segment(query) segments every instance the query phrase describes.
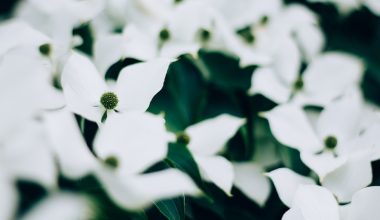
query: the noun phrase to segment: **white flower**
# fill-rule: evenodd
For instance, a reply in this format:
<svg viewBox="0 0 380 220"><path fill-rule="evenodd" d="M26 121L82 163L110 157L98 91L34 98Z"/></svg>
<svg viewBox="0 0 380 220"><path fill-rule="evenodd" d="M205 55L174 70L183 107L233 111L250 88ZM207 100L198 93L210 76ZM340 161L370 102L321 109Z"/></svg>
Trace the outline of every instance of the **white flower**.
<svg viewBox="0 0 380 220"><path fill-rule="evenodd" d="M103 35L98 38L95 45L95 60L100 69L104 70L120 59L128 57L143 60L147 60L158 57L176 58L181 55L186 54L196 54L200 48L223 51L241 58L241 65L268 63L267 56L262 56L244 45L233 30L227 23L223 17L211 6L200 1L186 1L173 9L164 19L150 23L150 25L141 25L137 22L132 22L125 27L122 34Z"/></svg>
<svg viewBox="0 0 380 220"><path fill-rule="evenodd" d="M290 208L284 215L282 219L285 220L317 220L321 219L336 220L355 220L359 219L372 220L379 219L380 213L376 205L379 199L380 189L378 186L364 188L354 192L351 203L339 206L339 205L332 192L325 188L320 186L317 186L314 181L310 178L302 176L286 168L281 168L269 173L268 175L272 180L282 202ZM340 186L348 183L347 181Z"/></svg>
<svg viewBox="0 0 380 220"><path fill-rule="evenodd" d="M71 56L68 60L64 68L62 76L62 85L68 108L75 113L80 115L89 120L97 122L104 121L108 113L115 111L119 112L134 111L144 112L149 106L151 100L158 91L162 88L166 74L170 61L163 59L156 59L122 68L114 89L107 85L105 81L98 72L91 60L77 52L73 52Z"/></svg>
<svg viewBox="0 0 380 220"><path fill-rule="evenodd" d="M314 128L308 120L304 111L298 106L291 104L282 105L266 113L273 134L280 143L300 150L302 161L310 168L317 173L323 185L333 191L340 201L349 201L353 193L369 184L372 180L372 174L371 161L378 159L373 154L377 155L378 150L375 133L379 131L379 126L375 124L370 126L361 124L361 120L363 104L358 94L350 94L329 104L321 113Z"/></svg>
<svg viewBox="0 0 380 220"><path fill-rule="evenodd" d="M227 142L245 122L246 120L225 114L213 118L202 121L187 128L177 137L178 141L185 139L184 143L188 142L187 145L195 160L200 169L203 178L213 183L221 189L228 195L231 195L231 190L234 178L233 167L231 163L228 160L221 156L217 155L223 148Z"/></svg>
<svg viewBox="0 0 380 220"><path fill-rule="evenodd" d="M319 55L311 62L303 74L299 75L300 57L292 41L285 41L288 46L284 47L283 57L286 61L281 61L272 67L263 67L255 71L252 78L252 86L250 90L251 94L259 93L278 103L294 102L306 105L312 105L323 106L353 87L358 87L360 81L363 73L363 63L356 58L347 54L335 52L330 52Z"/></svg>
<svg viewBox="0 0 380 220"><path fill-rule="evenodd" d="M137 210L150 205L155 201L182 195L200 195L200 190L187 175L175 169L168 169L146 174L141 173L155 163L160 161L166 157L168 143L173 137L167 133L162 117L146 113L127 113L116 116L110 116L109 120L97 134L94 145L94 150L99 159L90 152L83 139L73 116L65 110L54 112L46 115L46 121L55 152L60 166L64 175L70 178L79 178L89 174L94 174L99 180L112 200L122 208Z"/></svg>

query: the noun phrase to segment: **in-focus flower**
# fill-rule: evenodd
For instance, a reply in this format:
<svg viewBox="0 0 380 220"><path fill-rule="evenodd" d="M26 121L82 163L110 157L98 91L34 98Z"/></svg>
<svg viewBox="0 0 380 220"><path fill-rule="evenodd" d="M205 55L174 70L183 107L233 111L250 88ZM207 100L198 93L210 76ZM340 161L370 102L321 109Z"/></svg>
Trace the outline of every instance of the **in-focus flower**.
<svg viewBox="0 0 380 220"><path fill-rule="evenodd" d="M105 81L101 76L94 65L89 58L77 52L73 52L71 56L68 60L64 68L62 76L62 85L68 108L75 113L80 115L89 120L97 122L104 121L111 112L118 112L137 111L144 112L149 106L151 100L158 91L162 88L168 67L171 61L164 59L157 59L128 66L122 69L114 87L108 86Z"/></svg>

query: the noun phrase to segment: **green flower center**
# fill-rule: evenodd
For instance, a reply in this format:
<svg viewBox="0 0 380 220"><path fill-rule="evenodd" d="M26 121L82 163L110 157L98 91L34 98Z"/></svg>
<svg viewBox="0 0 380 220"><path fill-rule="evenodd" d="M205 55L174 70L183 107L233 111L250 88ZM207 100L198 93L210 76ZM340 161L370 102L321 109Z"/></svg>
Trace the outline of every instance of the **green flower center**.
<svg viewBox="0 0 380 220"><path fill-rule="evenodd" d="M199 37L202 42L206 42L210 40L212 36L211 32L207 30L202 28L202 29L199 30Z"/></svg>
<svg viewBox="0 0 380 220"><path fill-rule="evenodd" d="M117 168L119 164L119 163L118 159L114 156L111 156L107 157L104 161L105 164L112 168Z"/></svg>
<svg viewBox="0 0 380 220"><path fill-rule="evenodd" d="M40 45L39 48L40 53L45 56L49 56L51 52L51 48L50 44L42 44L44 45Z"/></svg>
<svg viewBox="0 0 380 220"><path fill-rule="evenodd" d="M329 136L325 138L324 143L326 148L331 150L335 149L336 145L337 147L338 142L337 138L333 136Z"/></svg>
<svg viewBox="0 0 380 220"><path fill-rule="evenodd" d="M237 32L244 40L246 42L249 44L250 44L254 43L255 39L255 38L252 32L251 27L247 26L248 27L245 27L237 31Z"/></svg>
<svg viewBox="0 0 380 220"><path fill-rule="evenodd" d="M293 86L294 90L298 91L303 89L304 85L304 83L302 77L298 77L296 81L294 82Z"/></svg>
<svg viewBox="0 0 380 220"><path fill-rule="evenodd" d="M186 133L182 132L180 134L179 132L176 136L176 139L177 143L185 144L186 145L190 143L190 138Z"/></svg>
<svg viewBox="0 0 380 220"><path fill-rule="evenodd" d="M101 97L100 102L107 110L111 110L116 108L119 100L118 101L118 97L112 92L105 92Z"/></svg>
<svg viewBox="0 0 380 220"><path fill-rule="evenodd" d="M159 37L161 41L165 41L164 42L169 40L170 38L170 33L168 29L165 28L163 29L159 32Z"/></svg>

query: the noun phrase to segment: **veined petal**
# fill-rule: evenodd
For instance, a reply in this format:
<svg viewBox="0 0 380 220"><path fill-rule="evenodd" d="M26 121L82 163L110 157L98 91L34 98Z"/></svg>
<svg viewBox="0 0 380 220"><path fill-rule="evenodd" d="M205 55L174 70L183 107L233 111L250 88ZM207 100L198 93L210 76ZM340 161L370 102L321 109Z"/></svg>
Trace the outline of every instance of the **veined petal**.
<svg viewBox="0 0 380 220"><path fill-rule="evenodd" d="M97 163L94 155L92 155L83 138L73 115L69 113L66 109L48 113L44 115L45 123L50 140L52 144L52 148L58 161L62 173L67 177L75 179L76 178L80 178L90 173L95 167Z"/></svg>
<svg viewBox="0 0 380 220"><path fill-rule="evenodd" d="M221 156L202 156L197 154L193 155L196 162L200 168L201 174L204 179L213 183L221 189L228 195L231 195L231 189L233 185L234 173L233 166L228 160Z"/></svg>
<svg viewBox="0 0 380 220"><path fill-rule="evenodd" d="M290 104L285 104L279 106L268 112L264 113L264 117L268 119L269 123L272 133L279 142L287 146L297 149L301 151L312 152L316 152L320 151L323 147L316 135L311 125L301 107L296 105Z"/></svg>
<svg viewBox="0 0 380 220"><path fill-rule="evenodd" d="M263 168L259 165L255 163L251 162L247 162L245 163L233 163L235 177L234 180L234 185L246 195L246 196L254 201L262 207L264 206L270 194L271 190L270 182L267 176L265 176L263 172L264 172Z"/></svg>
<svg viewBox="0 0 380 220"><path fill-rule="evenodd" d="M94 144L94 149L99 158L105 160L110 157L115 157L118 161L119 166L117 168L120 173L129 174L135 174L143 171L157 162L165 158L168 148L167 146L170 139L170 137L165 127L165 122L162 117L147 113L127 112L129 113L117 114L113 114L109 116L104 126L100 128L99 132L96 136Z"/></svg>
<svg viewBox="0 0 380 220"><path fill-rule="evenodd" d="M303 185L315 185L315 182L310 178L302 176L289 169L285 168L280 168L266 174L272 179L274 185L281 200L285 205L289 207L294 207L292 206L295 196L295 195L299 187Z"/></svg>
<svg viewBox="0 0 380 220"><path fill-rule="evenodd" d="M214 118L208 119L191 126L186 129L185 132L190 138L190 142L188 146L191 151L198 154L205 155L212 155L220 152L229 139L233 137L237 131L245 122L245 120L237 117L226 114L222 114Z"/></svg>
<svg viewBox="0 0 380 220"><path fill-rule="evenodd" d="M172 60L162 59L155 59L145 62L131 65L124 68L121 72L117 81L116 92L119 98L119 105L118 109L121 111L131 111L131 110L144 112L148 108L151 101L154 96L162 89L168 68Z"/></svg>
<svg viewBox="0 0 380 220"><path fill-rule="evenodd" d="M315 185L304 185L300 186L295 195L292 207L298 207L302 213L305 219L310 220L322 220L320 219L329 220L339 220L339 213L338 204L335 199L332 193L326 189L322 187Z"/></svg>

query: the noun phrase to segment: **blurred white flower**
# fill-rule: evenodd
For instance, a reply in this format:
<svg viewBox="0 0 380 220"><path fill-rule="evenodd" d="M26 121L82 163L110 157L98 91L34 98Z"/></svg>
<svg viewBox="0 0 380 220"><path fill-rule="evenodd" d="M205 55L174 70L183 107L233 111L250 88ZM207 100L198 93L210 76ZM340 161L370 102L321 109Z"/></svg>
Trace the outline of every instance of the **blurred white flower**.
<svg viewBox="0 0 380 220"><path fill-rule="evenodd" d="M40 202L23 216L20 220L30 220L53 219L59 220L80 219L90 219L94 218L96 212L95 207L90 200L91 199L81 195L64 192L59 192L48 196L47 198Z"/></svg>
<svg viewBox="0 0 380 220"><path fill-rule="evenodd" d="M253 74L252 81L252 86L250 90L250 94L262 94L275 102L279 103L294 102L303 105L310 105L323 106L352 88L358 88L364 69L362 62L356 58L347 54L335 52L324 53L316 57L308 66L303 74L299 75L300 60L294 47L289 41L288 51L289 55L284 54L284 58L291 62L281 62L274 68L269 67L260 68ZM292 63L299 63L293 66ZM277 71L276 69L282 70Z"/></svg>
<svg viewBox="0 0 380 220"><path fill-rule="evenodd" d="M187 175L175 169L169 169L145 174L141 173L166 157L168 143L173 137L167 133L162 117L146 113L129 113L111 116L105 126L101 128L96 137L94 145L94 150L99 159L91 153L83 139L73 116L66 109L45 115L55 153L62 171L65 176L76 179L92 173L98 178L113 201L122 208L137 210L150 205L155 201L183 195L200 195L200 190Z"/></svg>

